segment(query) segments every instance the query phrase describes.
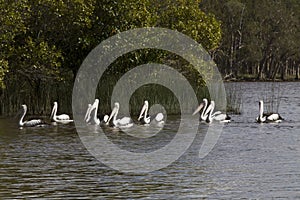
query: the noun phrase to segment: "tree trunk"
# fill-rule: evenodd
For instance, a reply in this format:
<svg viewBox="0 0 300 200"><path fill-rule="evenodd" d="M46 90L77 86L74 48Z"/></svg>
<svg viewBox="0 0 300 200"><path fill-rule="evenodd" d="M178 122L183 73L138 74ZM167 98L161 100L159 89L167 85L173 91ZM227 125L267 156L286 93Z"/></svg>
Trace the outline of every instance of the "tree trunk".
<svg viewBox="0 0 300 200"><path fill-rule="evenodd" d="M295 80L299 80L299 64L297 64L296 67L296 75Z"/></svg>

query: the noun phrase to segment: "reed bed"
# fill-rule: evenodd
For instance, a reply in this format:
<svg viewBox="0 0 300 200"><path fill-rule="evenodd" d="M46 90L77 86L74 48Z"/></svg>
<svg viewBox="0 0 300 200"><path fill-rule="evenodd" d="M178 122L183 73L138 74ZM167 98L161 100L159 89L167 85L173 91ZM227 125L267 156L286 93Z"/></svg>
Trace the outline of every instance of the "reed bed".
<svg viewBox="0 0 300 200"><path fill-rule="evenodd" d="M280 84L276 83L265 83L264 87L265 89L264 93L262 94L261 95L262 99L264 102L265 112L268 113L278 113L280 105L281 98L283 95L284 90L280 87Z"/></svg>
<svg viewBox="0 0 300 200"><path fill-rule="evenodd" d="M228 83L226 86L227 107L227 112L231 114L240 114L242 113L243 99L243 91L242 87L237 84L234 84Z"/></svg>
<svg viewBox="0 0 300 200"><path fill-rule="evenodd" d="M32 84L29 80L21 80L9 83L8 81L6 89L0 91L0 115L12 116L20 110L22 104L27 104L28 108L28 114L35 115L50 115L54 100L59 103L59 113L72 113L72 98L73 82L68 80L57 82L54 81L49 83L43 82ZM220 100L224 98L220 96L222 93L222 88L220 84L216 84L216 86L206 86L205 83L199 83L200 77L196 80L189 80L189 84L192 86L197 98L196 102L190 99L184 86L175 82L171 77L163 77L173 82L170 84L175 84L178 90L181 91L179 96L175 96L170 89L158 84L147 84L142 86L135 91L130 98L129 105L131 115L138 115L145 100L148 100L150 105L159 104L163 106L168 115L177 114L191 114L202 99L215 100L216 104L216 109L222 108L226 102ZM92 97L100 99L99 113L111 113L111 98L115 85L123 74L115 74L111 75L102 76L97 86L96 95ZM240 114L242 105L242 88L235 86L227 89L227 112L238 114ZM124 97L129 95L127 88L123 88L119 94L120 98ZM277 102L275 98L271 98L273 108ZM83 102L83 109L86 109L87 103ZM275 94L275 88L272 89L273 93ZM184 103L180 106L180 101ZM180 113L182 109L185 113Z"/></svg>

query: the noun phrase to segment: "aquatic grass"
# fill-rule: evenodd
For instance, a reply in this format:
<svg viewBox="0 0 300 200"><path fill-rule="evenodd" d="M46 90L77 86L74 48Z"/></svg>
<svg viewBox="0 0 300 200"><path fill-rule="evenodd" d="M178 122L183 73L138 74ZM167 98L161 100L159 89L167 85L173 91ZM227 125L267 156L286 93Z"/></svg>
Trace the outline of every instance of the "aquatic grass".
<svg viewBox="0 0 300 200"><path fill-rule="evenodd" d="M227 107L227 112L233 114L241 114L243 103L242 101L243 97L243 90L241 86L237 84L226 83L226 89Z"/></svg>
<svg viewBox="0 0 300 200"><path fill-rule="evenodd" d="M264 101L264 106L267 113L278 113L280 105L281 98L283 94L284 90L282 90L282 89L278 83L272 82L272 84L268 83L266 83L264 87L265 89L265 90L261 96L263 101Z"/></svg>
<svg viewBox="0 0 300 200"><path fill-rule="evenodd" d="M160 104L164 107L168 115L176 114L180 114L180 106L186 112L183 114L191 114L195 108L197 106L198 102L193 102L191 99L190 100L185 88L180 84L176 85L181 93L181 95L177 97L173 94L171 90L161 85L155 84L146 84L137 89L132 95L130 99L130 112L133 116L139 114L140 110L143 105L145 100L148 100L150 105ZM100 106L101 112L108 113L111 109L111 97L113 90L116 85L117 81L119 80L119 76L111 76L113 75L102 78L99 82L95 98L100 98L101 105ZM203 99L204 98L209 98L209 93L207 87L198 85L194 87L194 90L199 102ZM129 95L127 89L124 87L119 95L120 97ZM179 100L185 103L179 106ZM122 115L122 104L120 107L120 112Z"/></svg>

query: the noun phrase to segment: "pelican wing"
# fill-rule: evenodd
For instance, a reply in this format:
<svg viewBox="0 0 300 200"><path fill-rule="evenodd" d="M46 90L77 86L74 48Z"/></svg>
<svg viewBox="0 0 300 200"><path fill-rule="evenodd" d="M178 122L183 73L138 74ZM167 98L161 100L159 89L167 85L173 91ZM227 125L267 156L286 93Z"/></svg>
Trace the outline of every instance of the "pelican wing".
<svg viewBox="0 0 300 200"><path fill-rule="evenodd" d="M119 124L121 125L125 125L131 123L131 118L129 117L123 117L123 118L119 120Z"/></svg>
<svg viewBox="0 0 300 200"><path fill-rule="evenodd" d="M162 113L158 113L155 118L156 121L158 122L162 121L164 117Z"/></svg>
<svg viewBox="0 0 300 200"><path fill-rule="evenodd" d="M222 114L221 111L216 111L216 112L212 114L212 117L214 117L218 115Z"/></svg>
<svg viewBox="0 0 300 200"><path fill-rule="evenodd" d="M114 125L115 126L121 128L129 128L133 126L133 122L132 124L131 119L130 117L124 117L115 121L113 121Z"/></svg>
<svg viewBox="0 0 300 200"><path fill-rule="evenodd" d="M282 119L279 114L275 113L273 114L272 114L268 116L267 115L267 120L270 121L274 121L281 120Z"/></svg>
<svg viewBox="0 0 300 200"><path fill-rule="evenodd" d="M27 126L36 126L44 123L43 122L41 119L32 119L32 120L24 122L24 125Z"/></svg>
<svg viewBox="0 0 300 200"><path fill-rule="evenodd" d="M218 114L216 114L213 118L214 120L222 122L229 122L231 118L226 114L222 113Z"/></svg>
<svg viewBox="0 0 300 200"><path fill-rule="evenodd" d="M69 115L65 114L61 114L61 115L56 116L57 120L70 120L70 119Z"/></svg>

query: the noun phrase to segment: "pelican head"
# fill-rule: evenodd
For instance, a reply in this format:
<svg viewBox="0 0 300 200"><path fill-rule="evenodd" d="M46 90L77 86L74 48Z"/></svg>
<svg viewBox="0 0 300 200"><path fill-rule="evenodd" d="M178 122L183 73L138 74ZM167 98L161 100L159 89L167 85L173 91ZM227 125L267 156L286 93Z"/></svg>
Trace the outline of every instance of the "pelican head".
<svg viewBox="0 0 300 200"><path fill-rule="evenodd" d="M24 104L23 103L22 108L25 110L27 110L27 106Z"/></svg>

